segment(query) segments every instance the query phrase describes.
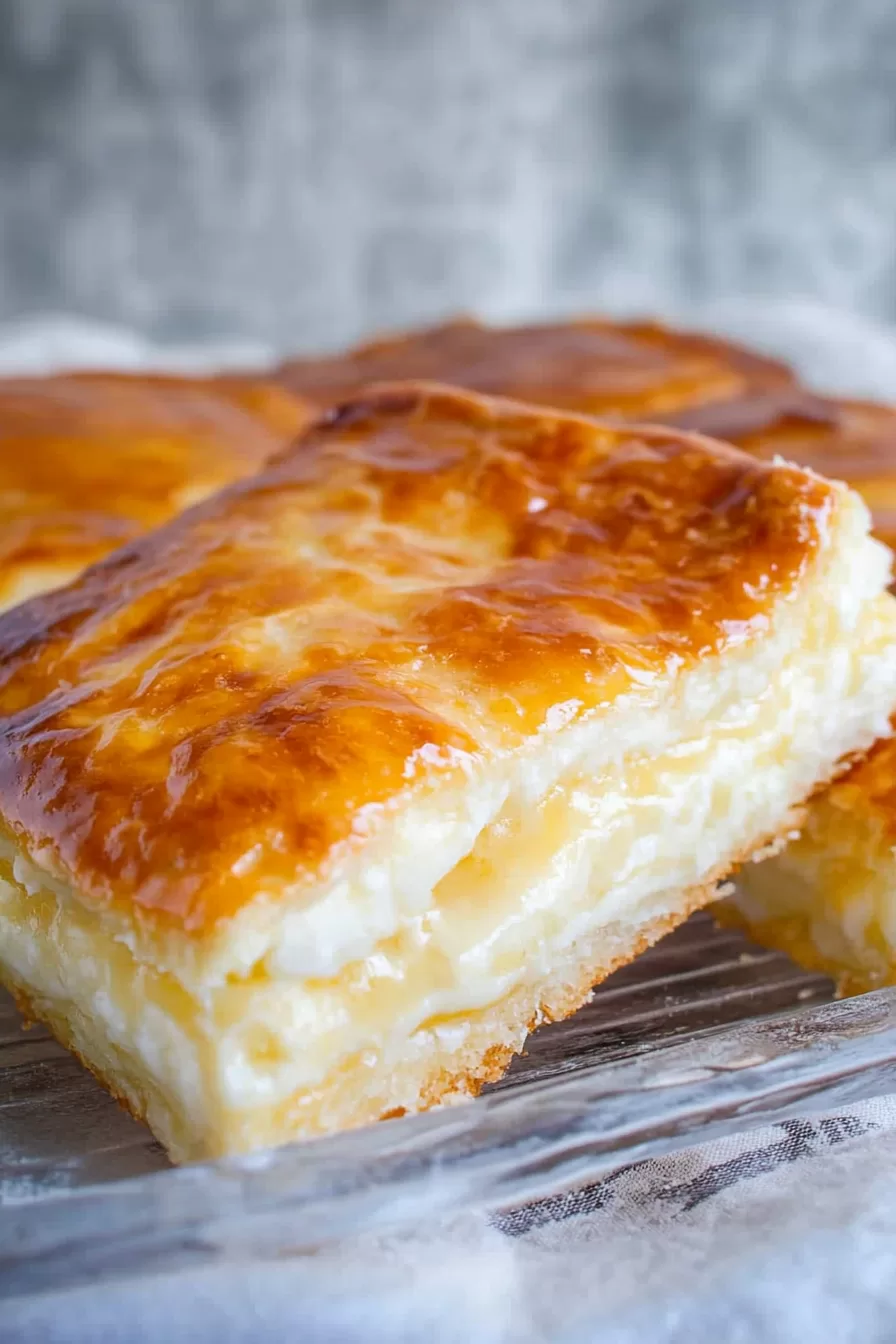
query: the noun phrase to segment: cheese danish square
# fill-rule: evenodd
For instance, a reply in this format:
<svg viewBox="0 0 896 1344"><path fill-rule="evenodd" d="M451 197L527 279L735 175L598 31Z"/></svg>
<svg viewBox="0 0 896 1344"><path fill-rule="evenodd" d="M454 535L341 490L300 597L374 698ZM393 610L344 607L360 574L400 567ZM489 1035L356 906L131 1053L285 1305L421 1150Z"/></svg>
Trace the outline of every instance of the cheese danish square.
<svg viewBox="0 0 896 1344"><path fill-rule="evenodd" d="M845 486L675 430L615 426L423 383L371 388L322 418L271 465L111 555L66 588L36 597L0 618L0 967L29 1016L43 1019L181 1160L245 1150L427 1107L472 1092L499 1073L534 1024L573 1012L597 981L713 896L717 879L788 826L791 812L838 764L884 731L896 697L896 623L885 548L869 538L866 508Z"/></svg>

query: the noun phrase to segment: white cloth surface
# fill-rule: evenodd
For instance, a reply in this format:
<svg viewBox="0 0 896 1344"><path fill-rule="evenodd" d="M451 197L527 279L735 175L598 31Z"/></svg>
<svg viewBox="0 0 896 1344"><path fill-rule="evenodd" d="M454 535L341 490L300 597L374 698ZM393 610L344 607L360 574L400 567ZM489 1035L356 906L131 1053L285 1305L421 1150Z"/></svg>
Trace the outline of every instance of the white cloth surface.
<svg viewBox="0 0 896 1344"><path fill-rule="evenodd" d="M140 1282L112 1282L2 1304L0 1340L40 1344L247 1341L455 1341L472 1344L512 1341L636 1341L640 1344L714 1344L718 1341L887 1341L896 1337L891 1298L896 1274L896 1097L832 1114L785 1122L616 1172L588 1190L496 1218L473 1215L435 1223L424 1218L400 1234L347 1240L316 1254L179 1274ZM896 336L851 318L800 305L769 309L734 299L711 314L684 314L795 359L807 378L824 388L896 399ZM45 318L0 331L0 371L36 372L58 366L207 367L264 362L271 352L255 349L157 350L128 333L63 318Z"/></svg>
<svg viewBox="0 0 896 1344"><path fill-rule="evenodd" d="M874 1344L894 1338L892 1291L896 1270L896 1098L856 1105L848 1113L789 1121L612 1174L593 1188L505 1218L470 1217L433 1225L423 1222L398 1235L350 1239L312 1256L179 1275L138 1283L113 1283L2 1305L0 1342L138 1344L188 1340L193 1344L261 1344L281 1340L469 1344L577 1344L595 1340L621 1344L733 1344L823 1340L842 1344Z"/></svg>

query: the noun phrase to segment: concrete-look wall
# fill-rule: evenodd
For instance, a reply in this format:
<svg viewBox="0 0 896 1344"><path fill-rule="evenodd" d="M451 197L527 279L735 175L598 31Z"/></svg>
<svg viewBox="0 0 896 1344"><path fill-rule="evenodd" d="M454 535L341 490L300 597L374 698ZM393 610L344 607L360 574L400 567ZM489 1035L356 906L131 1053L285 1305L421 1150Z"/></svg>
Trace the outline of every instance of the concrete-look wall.
<svg viewBox="0 0 896 1344"><path fill-rule="evenodd" d="M896 7L887 0L471 0L0 0L0 320L53 308L124 322L166 339L235 334L291 346L336 343L371 327L421 320L466 306L500 316L589 306L667 310L689 300L744 294L805 295L876 317L896 318Z"/></svg>

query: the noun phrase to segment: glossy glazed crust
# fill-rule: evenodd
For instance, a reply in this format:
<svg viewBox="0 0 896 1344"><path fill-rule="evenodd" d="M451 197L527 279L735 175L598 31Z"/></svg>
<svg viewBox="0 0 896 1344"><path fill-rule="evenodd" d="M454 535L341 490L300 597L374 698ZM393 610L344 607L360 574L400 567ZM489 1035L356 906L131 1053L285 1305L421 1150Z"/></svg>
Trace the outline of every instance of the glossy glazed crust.
<svg viewBox="0 0 896 1344"><path fill-rule="evenodd" d="M768 609L804 576L840 497L833 486L797 470L756 461L722 445L672 431L615 427L421 384L372 390L321 421L273 464L87 571L75 584L22 605L0 618L0 815L26 850L71 879L86 900L115 901L198 935L254 898L304 875L309 880L385 806L414 787L462 770L472 756L516 745L545 724L611 701L636 686L647 699L656 673L686 667L765 627Z"/></svg>
<svg viewBox="0 0 896 1344"><path fill-rule="evenodd" d="M582 320L559 324L501 329L466 320L377 341L328 359L291 360L278 371L284 382L312 399L326 403L376 379L433 378L481 391L584 412L671 424L733 443L766 459L779 454L832 478L845 480L861 492L873 513L877 535L896 548L896 410L875 403L820 397L798 386L795 375L784 365L715 338L674 331L657 323Z"/></svg>
<svg viewBox="0 0 896 1344"><path fill-rule="evenodd" d="M74 375L0 380L0 607L11 602L22 587L35 591L65 583L87 565L262 463L298 432L309 417L308 406L272 382L246 377L208 379L102 374Z"/></svg>
<svg viewBox="0 0 896 1344"><path fill-rule="evenodd" d="M286 385L320 404L332 404L371 382L401 379L432 379L481 392L589 414L649 420L681 408L740 396L755 390L789 385L795 378L786 366L719 339L672 330L654 322L614 322L594 318L547 325L493 328L467 318L424 330L370 342L344 354L321 359L292 359L277 372Z"/></svg>
<svg viewBox="0 0 896 1344"><path fill-rule="evenodd" d="M872 512L876 534L891 547L896 547L896 409L869 402L818 397L807 391L796 388L769 391L660 418L665 422L721 438L767 459L777 454L812 468L828 478L844 480L861 493Z"/></svg>

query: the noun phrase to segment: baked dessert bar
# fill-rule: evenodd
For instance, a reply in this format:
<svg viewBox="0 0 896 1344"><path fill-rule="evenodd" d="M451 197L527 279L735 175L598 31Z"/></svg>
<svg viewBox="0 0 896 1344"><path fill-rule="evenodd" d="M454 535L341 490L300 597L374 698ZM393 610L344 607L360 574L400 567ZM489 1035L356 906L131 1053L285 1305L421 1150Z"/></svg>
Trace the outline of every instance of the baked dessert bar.
<svg viewBox="0 0 896 1344"><path fill-rule="evenodd" d="M259 465L287 442L309 417L309 407L273 382L249 377L202 379L103 373L0 380L0 609L70 580L88 564Z"/></svg>
<svg viewBox="0 0 896 1344"><path fill-rule="evenodd" d="M896 607L885 589L890 555L868 536L866 507L844 486L677 431L614 426L426 384L374 388L326 416L271 465L109 556L67 587L35 598L0 617L0 968L28 1015L44 1020L181 1160L245 1150L452 1101L496 1077L536 1023L572 1013L600 979L709 899L733 864L789 828L791 812L838 764L885 731L896 697Z"/></svg>
<svg viewBox="0 0 896 1344"><path fill-rule="evenodd" d="M788 387L796 381L788 366L719 339L671 329L655 322L584 318L560 323L500 328L465 319L401 335L385 337L332 357L289 360L276 374L289 388L324 406L354 393L366 383L399 379L433 379L478 391L595 415L651 420L687 407L742 397L756 390Z"/></svg>

